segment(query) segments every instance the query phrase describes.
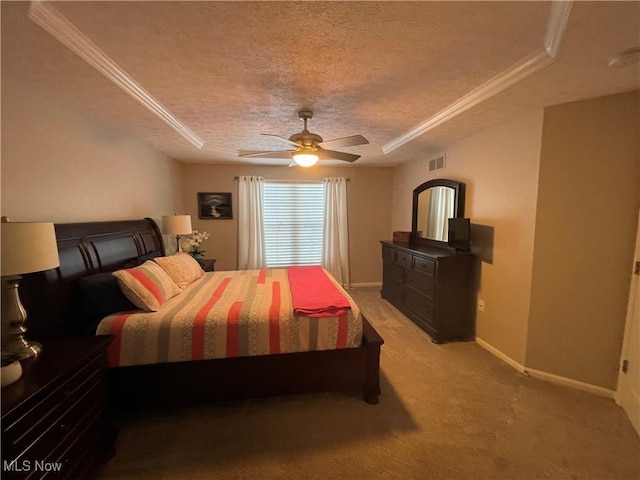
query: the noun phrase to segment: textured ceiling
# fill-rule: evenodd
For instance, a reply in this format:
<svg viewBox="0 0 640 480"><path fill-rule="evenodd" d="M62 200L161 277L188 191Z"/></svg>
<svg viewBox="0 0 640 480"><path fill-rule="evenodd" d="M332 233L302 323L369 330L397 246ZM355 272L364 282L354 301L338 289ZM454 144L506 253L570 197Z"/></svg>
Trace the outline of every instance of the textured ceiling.
<svg viewBox="0 0 640 480"><path fill-rule="evenodd" d="M543 49L552 7L550 2L55 2L48 3L205 144L199 149L29 18L29 2L2 2L2 73L26 83L37 83L101 120L182 161L288 164L286 160L238 159L238 150L278 150L290 148L286 143L259 134L270 133L287 137L303 129L296 112L304 107L315 112L308 128L328 140L360 133L371 141L371 145L341 149L363 155L354 166L390 165L435 154L442 146L474 134L489 125L534 108L640 88L640 65L615 70L607 67L608 57L623 49L640 44L640 2L574 2L556 58L521 81L386 154L384 147L527 57Z"/></svg>

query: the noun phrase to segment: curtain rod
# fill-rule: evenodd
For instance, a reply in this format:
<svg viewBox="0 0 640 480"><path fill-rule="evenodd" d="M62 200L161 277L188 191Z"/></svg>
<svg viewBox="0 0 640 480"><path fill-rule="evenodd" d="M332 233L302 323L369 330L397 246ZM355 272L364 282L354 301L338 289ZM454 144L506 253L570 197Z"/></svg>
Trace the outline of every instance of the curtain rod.
<svg viewBox="0 0 640 480"><path fill-rule="evenodd" d="M324 180L322 179L276 179L266 178L263 180L268 181L289 182L316 182ZM233 177L237 180L241 177L238 176ZM350 181L350 178L345 178L346 181Z"/></svg>

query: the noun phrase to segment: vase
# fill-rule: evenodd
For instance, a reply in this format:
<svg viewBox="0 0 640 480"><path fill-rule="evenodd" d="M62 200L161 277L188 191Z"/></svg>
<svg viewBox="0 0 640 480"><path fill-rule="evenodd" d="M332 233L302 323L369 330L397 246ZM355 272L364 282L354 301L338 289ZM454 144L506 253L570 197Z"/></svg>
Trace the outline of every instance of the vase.
<svg viewBox="0 0 640 480"><path fill-rule="evenodd" d="M191 255L201 266L204 264L204 253L200 252L192 252Z"/></svg>

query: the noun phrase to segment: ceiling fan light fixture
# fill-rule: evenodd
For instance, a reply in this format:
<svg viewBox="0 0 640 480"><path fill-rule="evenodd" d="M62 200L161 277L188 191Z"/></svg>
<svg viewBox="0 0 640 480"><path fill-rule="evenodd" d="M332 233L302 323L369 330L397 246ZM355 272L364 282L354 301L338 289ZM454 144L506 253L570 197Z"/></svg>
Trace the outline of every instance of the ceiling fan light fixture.
<svg viewBox="0 0 640 480"><path fill-rule="evenodd" d="M299 112L299 117L304 123L303 131L292 135L288 138L280 135L261 133L264 135L285 141L296 148L290 150L270 151L239 151L239 157L287 159L291 158L293 162L288 166L298 165L304 167L309 167L316 164L319 159L327 159L351 162L358 160L361 156L355 154L333 150L335 148L350 147L368 144L368 140L361 135L355 135L324 141L320 135L310 132L307 127L307 121L313 117L312 111L303 110Z"/></svg>
<svg viewBox="0 0 640 480"><path fill-rule="evenodd" d="M303 167L309 167L313 165L318 161L319 157L315 153L304 151L300 151L302 152L297 152L293 154L293 159L296 164Z"/></svg>

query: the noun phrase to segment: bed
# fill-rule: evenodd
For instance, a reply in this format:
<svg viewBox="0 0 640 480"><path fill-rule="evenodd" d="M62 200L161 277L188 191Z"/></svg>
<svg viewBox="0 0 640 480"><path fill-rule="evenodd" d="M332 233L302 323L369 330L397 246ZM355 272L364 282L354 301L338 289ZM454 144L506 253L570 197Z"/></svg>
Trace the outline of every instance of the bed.
<svg viewBox="0 0 640 480"><path fill-rule="evenodd" d="M127 364L107 369L110 400L114 405L127 408L192 404L206 402L327 391L361 392L366 403L377 404L379 393L379 356L383 339L360 312L361 322L357 345L348 347L284 353L244 355L240 352L229 358L209 358L181 361L169 358L160 363ZM83 280L101 273L117 271L166 254L158 225L151 218L136 220L64 224L55 225L60 261L59 269L24 276L21 292L28 314L28 337L45 342L52 338L87 334L87 326L80 305L79 285Z"/></svg>

